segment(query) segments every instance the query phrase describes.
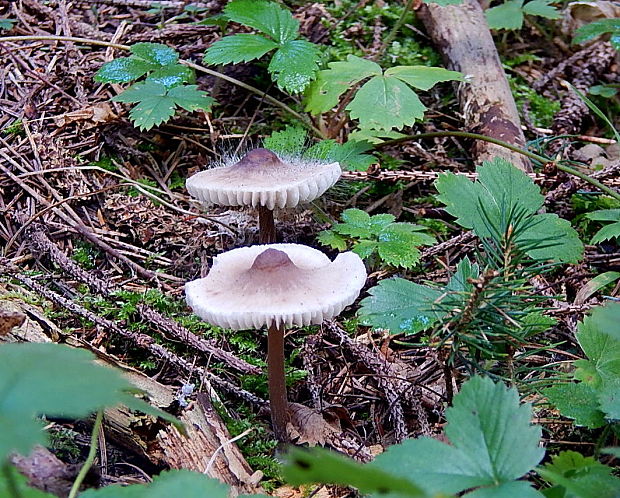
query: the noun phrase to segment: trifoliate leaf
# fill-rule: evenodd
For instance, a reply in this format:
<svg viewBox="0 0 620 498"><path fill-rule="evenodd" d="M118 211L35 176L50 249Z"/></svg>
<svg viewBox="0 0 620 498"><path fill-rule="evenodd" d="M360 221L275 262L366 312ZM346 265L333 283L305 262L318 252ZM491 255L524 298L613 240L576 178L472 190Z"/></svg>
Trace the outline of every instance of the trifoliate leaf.
<svg viewBox="0 0 620 498"><path fill-rule="evenodd" d="M224 7L224 12L229 20L254 28L272 37L279 44L283 44L298 37L299 23L288 10L283 9L278 3L262 0L233 0Z"/></svg>
<svg viewBox="0 0 620 498"><path fill-rule="evenodd" d="M378 236L378 251L379 255L384 262L394 266L406 268L411 268L419 261L420 253L417 246L434 244L436 242L434 238L424 233L415 230L415 226L408 223L391 223L381 230Z"/></svg>
<svg viewBox="0 0 620 498"><path fill-rule="evenodd" d="M382 470L378 468L360 464L352 460L320 448L312 448L308 450L293 449L289 452L284 469L284 475L287 482L295 486L307 483L314 483L335 484L355 487L362 493L379 494L383 496L390 496L403 498L408 497L413 498L427 496L407 476L403 477L392 475L389 470Z"/></svg>
<svg viewBox="0 0 620 498"><path fill-rule="evenodd" d="M523 6L523 12L528 15L533 15L542 17L550 19L559 19L561 15L560 11L555 7L550 4L554 1L552 0L534 0L527 3Z"/></svg>
<svg viewBox="0 0 620 498"><path fill-rule="evenodd" d="M385 77L393 76L418 89L424 90L428 90L438 83L446 81L463 81L463 75L459 72L447 70L443 68L423 66L398 66L390 68L385 71Z"/></svg>
<svg viewBox="0 0 620 498"><path fill-rule="evenodd" d="M576 425L583 426L594 429L605 425L604 413L600 410L595 391L592 387L584 383L568 383L564 384L557 384L543 391L549 402L555 406L563 416L574 419Z"/></svg>
<svg viewBox="0 0 620 498"><path fill-rule="evenodd" d="M360 316L365 323L375 328L387 329L394 334L405 333L416 333L429 328L445 313L435 310L434 302L443 295L440 291L427 286L416 284L400 278L382 280L378 285L369 290L370 296L361 301Z"/></svg>
<svg viewBox="0 0 620 498"><path fill-rule="evenodd" d="M45 442L45 436L40 427L34 420L35 415L48 414L46 415L77 418L84 417L97 410L106 406L114 406L122 399L123 391L132 387L117 371L93 364L94 357L88 352L54 344L5 344L0 346L0 425L12 429L0 431L0 462L12 451L27 453L33 444Z"/></svg>
<svg viewBox="0 0 620 498"><path fill-rule="evenodd" d="M178 64L173 64L175 65L166 66L152 72L147 78L147 80L164 85L168 89L181 85L190 81L193 79L194 73L189 67Z"/></svg>
<svg viewBox="0 0 620 498"><path fill-rule="evenodd" d="M331 230L325 230L320 232L317 238L322 245L327 246L340 251L345 251L347 247L347 244L345 239L333 231Z"/></svg>
<svg viewBox="0 0 620 498"><path fill-rule="evenodd" d="M287 155L299 155L303 149L307 139L307 132L302 128L298 126L288 126L283 130L274 132L268 137L263 140L264 147L276 153Z"/></svg>
<svg viewBox="0 0 620 498"><path fill-rule="evenodd" d="M122 57L113 60L103 65L97 72L94 77L95 81L105 83L121 83L133 81L139 78L148 72L160 67L151 63L132 57Z"/></svg>
<svg viewBox="0 0 620 498"><path fill-rule="evenodd" d="M290 40L279 47L274 54L269 64L268 69L275 79L278 87L291 93L298 93L303 91L315 77L319 68L317 63L320 58L320 54L318 46L306 40Z"/></svg>
<svg viewBox="0 0 620 498"><path fill-rule="evenodd" d="M375 76L360 88L351 102L346 109L350 111L351 118L358 119L360 128L381 129L389 130L393 128L400 128L411 125L417 120L423 118L426 108L417 95L405 83L394 77Z"/></svg>
<svg viewBox="0 0 620 498"><path fill-rule="evenodd" d="M613 382L620 379L620 341L601 328L603 324L607 325L607 321L599 322L597 318L601 315L595 311L592 315L585 317L583 321L578 326L577 339L581 347L587 356L591 365L594 370L594 377L586 381L596 389L601 387L608 382ZM585 366L583 362L575 363L576 365ZM577 378L585 379L585 375L581 375ZM589 375L593 375L591 369L588 370ZM576 376L580 373L578 368ZM616 318L615 328L618 322ZM614 308L609 308L613 311Z"/></svg>
<svg viewBox="0 0 620 498"><path fill-rule="evenodd" d="M216 479L210 478L201 473L184 470L172 470L163 472L157 476L149 484L136 484L128 486L112 485L97 489L90 489L80 494L80 498L168 498L172 496L181 496L185 498L229 498L229 487Z"/></svg>
<svg viewBox="0 0 620 498"><path fill-rule="evenodd" d="M524 20L523 13L523 0L509 0L504 3L486 10L485 13L489 27L497 30L502 29L513 30L521 28Z"/></svg>
<svg viewBox="0 0 620 498"><path fill-rule="evenodd" d="M336 232L345 235L362 238L367 238L371 237L372 233L370 226L370 215L364 211L359 209L348 209L343 212L341 216L343 223L337 224L331 228Z"/></svg>
<svg viewBox="0 0 620 498"><path fill-rule="evenodd" d="M348 55L346 61L340 62L333 62L328 64L329 69L318 72L316 80L309 87L306 96L307 97L306 110L314 114L319 114L328 111L337 105L339 97L349 88L359 82L369 77L382 74L382 70L380 66L374 62L352 55Z"/></svg>
<svg viewBox="0 0 620 498"><path fill-rule="evenodd" d="M205 63L214 65L245 62L260 58L268 52L278 47L277 43L262 36L254 34L237 34L222 38L211 45L207 50L203 59Z"/></svg>
<svg viewBox="0 0 620 498"><path fill-rule="evenodd" d="M466 489L482 487L477 496L501 496L492 494L494 487L506 497L505 491L513 487L505 485L521 477L532 469L543 457L545 450L539 447L541 427L531 425L532 412L530 404L519 404L518 392L513 388L507 388L501 383L494 384L489 378L474 377L463 384L461 391L454 397L453 406L446 411L447 425L445 431L451 445L427 438L408 440L401 444L392 446L384 453L377 456L374 462L369 465L418 482L427 493L457 493ZM534 496L528 491L524 495L519 492L513 496Z"/></svg>
<svg viewBox="0 0 620 498"><path fill-rule="evenodd" d="M591 40L603 34L609 33L620 34L620 18L611 18L607 19L604 19L589 23L582 26L576 31L575 36L573 40L573 44L581 44Z"/></svg>
<svg viewBox="0 0 620 498"><path fill-rule="evenodd" d="M130 51L135 55L148 62L161 66L165 66L173 64L177 62L179 57L178 53L173 49L167 45L156 43L136 43L130 47Z"/></svg>

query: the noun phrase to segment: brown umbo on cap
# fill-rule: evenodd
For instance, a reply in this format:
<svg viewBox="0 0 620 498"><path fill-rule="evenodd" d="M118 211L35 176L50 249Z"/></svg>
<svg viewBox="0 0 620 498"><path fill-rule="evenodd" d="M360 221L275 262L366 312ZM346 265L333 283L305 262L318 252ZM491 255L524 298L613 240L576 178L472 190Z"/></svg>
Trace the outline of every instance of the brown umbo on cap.
<svg viewBox="0 0 620 498"><path fill-rule="evenodd" d="M359 294L366 280L366 269L360 257L352 252L340 253L333 262L321 251L299 244L270 244L239 248L221 254L214 258L213 266L207 277L189 282L185 286L187 302L196 314L206 321L218 326L239 330L273 325L302 326L320 323L324 320L335 317L347 306L353 303Z"/></svg>
<svg viewBox="0 0 620 498"><path fill-rule="evenodd" d="M203 202L227 206L264 206L270 209L296 206L301 202L308 202L314 200L336 183L342 172L339 163L326 163L318 161L296 160L282 160L269 149L259 148L249 152L239 161L231 165L214 168L197 173L187 180L186 187L190 194Z"/></svg>

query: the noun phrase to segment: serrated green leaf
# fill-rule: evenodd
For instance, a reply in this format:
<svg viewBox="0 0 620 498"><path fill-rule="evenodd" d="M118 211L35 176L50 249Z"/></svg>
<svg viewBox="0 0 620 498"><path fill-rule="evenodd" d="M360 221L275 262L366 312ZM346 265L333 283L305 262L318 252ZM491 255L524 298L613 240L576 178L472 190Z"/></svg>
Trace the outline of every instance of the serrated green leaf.
<svg viewBox="0 0 620 498"><path fill-rule="evenodd" d="M164 95L158 95L144 96L130 111L129 116L134 126L142 130L148 130L170 119L175 113L176 106L174 100L169 97L164 93Z"/></svg>
<svg viewBox="0 0 620 498"><path fill-rule="evenodd" d="M533 488L531 483L524 481L512 481L495 486L478 488L477 490L463 495L464 498L513 498L517 497L522 498L544 498L544 494Z"/></svg>
<svg viewBox="0 0 620 498"><path fill-rule="evenodd" d="M143 42L145 43L136 43L130 47L130 51L136 56L148 62L161 66L165 66L173 64L177 62L179 57L178 53L172 48L164 44Z"/></svg>
<svg viewBox="0 0 620 498"><path fill-rule="evenodd" d="M378 249L379 256L387 263L398 267L411 268L419 261L420 253L416 246L423 245L420 240L427 240L420 236L424 234L413 232L407 223L393 223L384 228L379 234L378 239L379 244ZM428 242L432 244L435 240L431 238Z"/></svg>
<svg viewBox="0 0 620 498"><path fill-rule="evenodd" d="M347 209L342 213L341 218L343 222L333 226L332 230L338 233L355 237L364 238L370 238L372 234L370 227L370 215L364 211L359 209Z"/></svg>
<svg viewBox="0 0 620 498"><path fill-rule="evenodd" d="M610 18L608 19L603 19L583 25L577 30L573 39L573 44L581 44L591 40L603 34L620 32L620 18Z"/></svg>
<svg viewBox="0 0 620 498"><path fill-rule="evenodd" d="M347 247L347 244L345 239L336 233L331 230L324 230L318 234L317 239L322 245L327 246L340 251L345 251Z"/></svg>
<svg viewBox="0 0 620 498"><path fill-rule="evenodd" d="M205 63L213 65L246 62L260 58L268 52L278 47L277 43L262 36L254 34L237 34L222 38L211 45L207 50L203 59Z"/></svg>
<svg viewBox="0 0 620 498"><path fill-rule="evenodd" d="M568 263L576 263L583 257L584 246L577 233L572 227L569 221L559 218L556 214L544 213L532 217L531 225L522 232L515 240L517 246L527 247L534 244L538 247L525 251L531 258L537 260L550 260Z"/></svg>
<svg viewBox="0 0 620 498"><path fill-rule="evenodd" d="M479 276L479 266L476 264L472 264L468 257L464 257L458 264L455 272L451 277L446 287L446 291L461 293L467 293L473 291L473 284L469 282L469 279L477 279Z"/></svg>
<svg viewBox="0 0 620 498"><path fill-rule="evenodd" d="M395 77L375 76L363 85L357 92L353 99L346 108L350 113L351 118L358 119L360 128L379 129L391 130L393 128L399 129L405 126L412 125L415 121L423 118L426 108L417 95L409 86Z"/></svg>
<svg viewBox="0 0 620 498"><path fill-rule="evenodd" d="M620 375L616 379L605 381L599 390L597 398L600 404L600 408L604 412L607 419L620 420Z"/></svg>
<svg viewBox="0 0 620 498"><path fill-rule="evenodd" d="M474 377L463 384L461 391L454 397L453 406L446 411L447 426L445 431L451 445L427 438L412 440L390 447L385 453L378 455L371 465L419 483L427 493L457 493L466 489L484 487L478 496L497 496L489 493L495 488L502 493L506 488L501 487L530 471L543 458L544 450L538 446L541 434L540 428L531 424L532 413L530 404L519 404L518 392L513 388L508 389L501 383L495 384L488 378ZM515 489L510 485L507 489Z"/></svg>
<svg viewBox="0 0 620 498"><path fill-rule="evenodd" d="M620 238L620 222L616 222L605 226L598 231L593 237L591 243L594 244L598 244L610 239Z"/></svg>
<svg viewBox="0 0 620 498"><path fill-rule="evenodd" d="M118 95L112 98L112 101L126 103L138 103L145 97L159 96L163 97L167 91L164 85L153 81L144 80L144 82L135 84L131 86Z"/></svg>
<svg viewBox="0 0 620 498"><path fill-rule="evenodd" d="M416 284L400 278L382 280L378 285L369 290L370 296L362 300L359 314L365 323L376 328L386 329L395 334L402 333L416 333L431 327L444 313L434 309L434 302L442 295L440 291L427 286Z"/></svg>
<svg viewBox="0 0 620 498"><path fill-rule="evenodd" d="M368 226L372 234L378 234L389 225L393 224L396 218L390 214L384 213L371 216L368 223Z"/></svg>
<svg viewBox="0 0 620 498"><path fill-rule="evenodd" d="M610 336L616 342L620 343L620 329L617 327L620 322L620 303L611 301L601 306L597 306L591 310L589 320L593 321L596 325L598 330L602 333ZM615 349L613 345L611 349ZM611 273L618 273L616 272L608 272Z"/></svg>
<svg viewBox="0 0 620 498"><path fill-rule="evenodd" d="M0 473L0 496L8 498L56 498L56 495L53 495L28 486L28 479L12 466L7 466L5 471ZM10 486L6 477L6 472L10 473L12 483L14 483L15 489ZM19 494L14 494L15 490Z"/></svg>
<svg viewBox="0 0 620 498"><path fill-rule="evenodd" d="M602 329L602 325L607 322L599 322L597 317L606 315L600 315L596 310L590 316L586 316L583 321L578 326L577 339L581 347L586 354L594 368L597 376L589 383L596 389L601 387L604 383L614 381L620 378L620 341ZM615 308L607 308L613 312L619 308ZM616 318L615 328L618 322Z"/></svg>
<svg viewBox="0 0 620 498"><path fill-rule="evenodd" d="M194 73L189 67L178 64L173 64L175 65L165 66L152 72L147 78L147 80L163 85L169 89L186 83L193 79Z"/></svg>
<svg viewBox="0 0 620 498"><path fill-rule="evenodd" d="M268 35L275 40L278 44L283 44L298 37L299 23L288 10L283 9L279 4L272 2L261 0L234 0L227 4L224 11L229 20L254 28Z"/></svg>
<svg viewBox="0 0 620 498"><path fill-rule="evenodd" d="M185 498L229 498L229 487L216 479L210 478L202 474L185 470L172 470L163 472L157 476L149 484L136 484L128 486L113 485L97 489L90 489L80 494L80 498L168 498L172 496L181 496Z"/></svg>
<svg viewBox="0 0 620 498"><path fill-rule="evenodd" d="M175 87L169 90L167 96L173 100L174 104L190 112L198 110L208 111L214 101L207 93L198 89L197 85L186 85Z"/></svg>
<svg viewBox="0 0 620 498"><path fill-rule="evenodd" d="M285 478L290 484L297 486L307 483L316 483L335 484L356 487L361 493L378 493L383 496L406 497L425 497L425 493L406 477L394 476L390 472L357 463L352 460L320 448L313 448L306 450L292 449L287 456L287 462L283 470Z"/></svg>
<svg viewBox="0 0 620 498"><path fill-rule="evenodd" d="M560 11L555 7L550 4L554 1L552 0L534 0L527 3L523 6L523 11L525 14L538 16L543 17L549 19L559 19L561 15Z"/></svg>
<svg viewBox="0 0 620 498"><path fill-rule="evenodd" d="M489 27L497 30L502 29L513 30L521 28L524 20L523 13L523 0L509 0L504 3L486 10L485 13Z"/></svg>
<svg viewBox="0 0 620 498"><path fill-rule="evenodd" d="M432 67L417 65L419 66L398 66L387 69L385 72L385 77L395 77L415 88L423 90L428 90L438 83L448 81L463 81L463 74L459 72L447 70L443 68L436 67Z"/></svg>
<svg viewBox="0 0 620 498"><path fill-rule="evenodd" d="M280 154L289 155L299 155L303 149L307 139L307 134L306 130L298 126L291 126L289 125L283 130L272 133L269 137L265 138L263 142L265 148Z"/></svg>
<svg viewBox="0 0 620 498"><path fill-rule="evenodd" d="M306 95L306 110L314 114L318 114L328 111L337 105L339 98L348 88L369 77L382 74L382 70L380 66L374 62L352 55L348 55L346 61L338 62L333 62L328 64L329 69L318 72L316 80L309 86Z"/></svg>
<svg viewBox="0 0 620 498"><path fill-rule="evenodd" d="M286 42L277 49L272 58L268 67L269 71L275 79L278 87L291 93L298 93L304 91L309 84L314 79L319 68L317 63L320 58L320 54L318 46L306 40L292 40Z"/></svg>
<svg viewBox="0 0 620 498"><path fill-rule="evenodd" d="M598 210L587 213L585 215L586 218L597 221L610 221L614 222L616 221L620 221L620 209L605 209L603 210Z"/></svg>
<svg viewBox="0 0 620 498"><path fill-rule="evenodd" d="M605 420L603 412L599 408L599 404L596 398L596 393L592 387L584 383L567 383L565 384L557 384L544 390L543 393L547 398L560 412L564 416L575 420L575 424L593 429L605 425Z"/></svg>
<svg viewBox="0 0 620 498"><path fill-rule="evenodd" d="M326 139L316 143L303 152L303 157L307 159L313 159L324 160L329 161L334 154L336 149L342 146L332 139Z"/></svg>
<svg viewBox="0 0 620 498"><path fill-rule="evenodd" d="M581 472L585 473L594 472L594 473L609 474L611 469L597 461L593 457L585 456L577 452L568 450L556 455L551 456L551 462L545 464L543 468L564 475L570 474L574 475Z"/></svg>
<svg viewBox="0 0 620 498"><path fill-rule="evenodd" d="M364 153L372 149L372 145L366 142L349 140L345 143L335 148L329 156L329 160L338 162L344 169L352 171L365 171L373 164L377 161L375 157Z"/></svg>
<svg viewBox="0 0 620 498"><path fill-rule="evenodd" d="M387 140L403 138L407 135L391 130L370 130L366 129L364 130L355 130L349 134L349 141L360 141L367 142L370 144L379 144Z"/></svg>
<svg viewBox="0 0 620 498"><path fill-rule="evenodd" d="M7 18L0 18L0 30L4 30L9 31L14 27L15 23L17 23L17 19Z"/></svg>
<svg viewBox="0 0 620 498"><path fill-rule="evenodd" d="M587 498L615 498L620 487L620 480L612 475L612 469L596 461L590 457L585 457L573 451L566 451L552 458L552 462L536 470L547 481L557 485L561 492L560 496Z"/></svg>
<svg viewBox="0 0 620 498"><path fill-rule="evenodd" d="M378 247L378 242L370 240L362 239L353 246L352 251L357 254L363 259L367 259L372 256L372 254L376 251Z"/></svg>
<svg viewBox="0 0 620 498"><path fill-rule="evenodd" d="M121 83L133 81L139 78L148 72L159 67L151 63L132 57L121 57L104 64L97 72L94 77L95 81L105 83Z"/></svg>

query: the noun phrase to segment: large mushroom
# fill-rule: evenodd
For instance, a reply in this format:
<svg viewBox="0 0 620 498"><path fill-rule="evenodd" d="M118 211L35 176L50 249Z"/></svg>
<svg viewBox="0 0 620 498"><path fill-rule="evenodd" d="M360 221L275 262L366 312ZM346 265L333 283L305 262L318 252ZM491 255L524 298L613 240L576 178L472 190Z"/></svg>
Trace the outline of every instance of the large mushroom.
<svg viewBox="0 0 620 498"><path fill-rule="evenodd" d="M252 206L259 209L259 242L263 244L276 242L276 235L273 214L273 208L295 207L301 202L309 202L317 198L337 182L342 172L338 163L327 163L318 161L296 160L283 160L270 150L261 147L248 152L241 160L232 164L205 170L194 175L187 180L186 186L189 193L204 203L226 206Z"/></svg>
<svg viewBox="0 0 620 498"><path fill-rule="evenodd" d="M341 253L332 262L323 252L300 244L270 244L239 248L217 255L207 277L188 282L185 287L187 302L196 314L211 324L237 330L268 326L268 378L271 415L275 436L281 442L288 441L286 427L288 419L284 364L284 327L289 326L303 326L320 323L336 316L347 306L353 303L359 294L366 280L366 269L360 257L352 252Z"/></svg>

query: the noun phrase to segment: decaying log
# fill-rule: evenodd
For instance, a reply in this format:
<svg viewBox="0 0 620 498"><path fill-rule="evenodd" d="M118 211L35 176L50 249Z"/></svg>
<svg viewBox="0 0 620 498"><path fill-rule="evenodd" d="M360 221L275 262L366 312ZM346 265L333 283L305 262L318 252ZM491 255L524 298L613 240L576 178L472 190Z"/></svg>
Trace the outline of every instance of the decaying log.
<svg viewBox="0 0 620 498"><path fill-rule="evenodd" d="M447 67L452 70L459 71L468 76L468 82L459 83L457 93L467 130L492 137L521 147L525 146L525 138L521 129L519 115L505 75L483 11L477 0L463 0L462 4L443 7L436 4L423 4L418 11L419 16L437 48L441 53ZM473 145L472 154L476 163L496 157L505 158L521 169L528 171L532 168L528 161L522 156L497 145L477 140Z"/></svg>

